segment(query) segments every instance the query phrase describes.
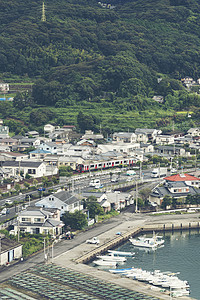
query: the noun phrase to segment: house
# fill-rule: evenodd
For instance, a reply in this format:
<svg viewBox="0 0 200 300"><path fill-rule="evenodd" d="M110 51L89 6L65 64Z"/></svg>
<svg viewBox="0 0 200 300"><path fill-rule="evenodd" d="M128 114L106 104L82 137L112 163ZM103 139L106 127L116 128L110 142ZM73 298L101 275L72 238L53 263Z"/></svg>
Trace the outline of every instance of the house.
<svg viewBox="0 0 200 300"><path fill-rule="evenodd" d="M0 86L0 91L4 93L7 93L9 90L9 84L7 83L2 83L1 81Z"/></svg>
<svg viewBox="0 0 200 300"><path fill-rule="evenodd" d="M39 147L39 149L46 151L48 151L52 154L57 154L58 148L59 146L54 142L44 142L46 143L42 143Z"/></svg>
<svg viewBox="0 0 200 300"><path fill-rule="evenodd" d="M57 127L59 128L55 128L55 130L53 132L49 133L49 137L51 140L60 139L64 139L66 141L70 140L68 139L69 133L72 130L63 128Z"/></svg>
<svg viewBox="0 0 200 300"><path fill-rule="evenodd" d="M193 137L200 136L200 128L190 128L187 132L187 134Z"/></svg>
<svg viewBox="0 0 200 300"><path fill-rule="evenodd" d="M70 129L71 131L74 130L72 131L76 130L76 126L74 125L63 125L63 128L66 129Z"/></svg>
<svg viewBox="0 0 200 300"><path fill-rule="evenodd" d="M0 136L1 140L3 138L9 138L9 127L8 126L0 125Z"/></svg>
<svg viewBox="0 0 200 300"><path fill-rule="evenodd" d="M149 196L149 201L155 203L155 202L159 205L161 205L164 197L167 195L174 198L178 199L179 198L183 199L187 197L187 195L195 195L199 194L199 192L195 187L187 185L185 182L178 181L176 182L166 182L165 185L158 187L154 188L150 195Z"/></svg>
<svg viewBox="0 0 200 300"><path fill-rule="evenodd" d="M29 152L30 159L41 159L41 160L45 158L48 154L52 154L50 153L52 152L40 149L36 149L36 150Z"/></svg>
<svg viewBox="0 0 200 300"><path fill-rule="evenodd" d="M153 153L154 151L154 146L152 144L146 143L148 144L142 143L140 143L140 148L143 152L144 153Z"/></svg>
<svg viewBox="0 0 200 300"><path fill-rule="evenodd" d="M9 152L3 151L1 152L0 153L0 160L3 161L21 161L27 159L28 159L28 154L24 154L13 152Z"/></svg>
<svg viewBox="0 0 200 300"><path fill-rule="evenodd" d="M81 157L84 158L88 157L89 154L92 153L93 148L92 148L89 146L74 145L70 145L68 148L62 147L62 150L64 150L64 153L63 154L67 156L77 157ZM61 151L61 148L60 149Z"/></svg>
<svg viewBox="0 0 200 300"><path fill-rule="evenodd" d="M22 145L28 145L30 147L38 147L40 144L40 139L38 138L30 138L26 137L28 138L23 138L19 140L19 144Z"/></svg>
<svg viewBox="0 0 200 300"><path fill-rule="evenodd" d="M189 89L190 87L196 83L193 78L192 78L188 76L184 77L186 78L181 79L182 84L187 88Z"/></svg>
<svg viewBox="0 0 200 300"><path fill-rule="evenodd" d="M29 131L27 134L27 136L33 136L31 137L35 138L39 137L39 133L36 131Z"/></svg>
<svg viewBox="0 0 200 300"><path fill-rule="evenodd" d="M192 175L190 175L186 173L182 174L178 174L169 176L164 178L165 181L168 182L184 182L186 185L191 186L198 188L200 187L200 179Z"/></svg>
<svg viewBox="0 0 200 300"><path fill-rule="evenodd" d="M170 135L157 135L155 139L156 144L164 145L167 144L173 144L174 142L174 137Z"/></svg>
<svg viewBox="0 0 200 300"><path fill-rule="evenodd" d="M106 193L107 199L107 201L111 204L111 208L115 210L120 210L131 204L135 203L134 202L133 196L131 194L118 191L113 192L111 191Z"/></svg>
<svg viewBox="0 0 200 300"><path fill-rule="evenodd" d="M101 154L111 152L117 152L121 154L119 155L129 154L140 148L140 144L138 143L126 143L118 142L120 143L115 143L99 144L96 149L96 153L99 154Z"/></svg>
<svg viewBox="0 0 200 300"><path fill-rule="evenodd" d="M92 140L97 140L104 139L104 136L101 134L94 134L94 132L90 130L86 130L85 133L81 138L81 139Z"/></svg>
<svg viewBox="0 0 200 300"><path fill-rule="evenodd" d="M64 224L60 219L60 211L57 209L45 209L37 207L28 207L28 209L26 210L21 211L18 215L18 219L16 223L12 225L14 225L14 229L11 233L17 234L18 230L20 230L20 232L26 232L32 234L42 234L47 235L49 234L55 236L62 234L62 229L64 225Z"/></svg>
<svg viewBox="0 0 200 300"><path fill-rule="evenodd" d="M70 167L75 171L77 167L77 165L82 164L84 160L83 159L82 157L78 157L66 156L62 156L58 157L57 165L58 167L63 166L68 166Z"/></svg>
<svg viewBox="0 0 200 300"><path fill-rule="evenodd" d="M2 138L4 139L0 139L0 145L3 146L8 146L12 151L12 147L18 144L18 141L16 139L10 138Z"/></svg>
<svg viewBox="0 0 200 300"><path fill-rule="evenodd" d="M61 216L66 212L70 212L72 213L76 211L77 210L81 210L84 208L83 207L80 200L77 197L66 191L61 191L54 194L48 195L50 196L45 197L39 201L35 203L35 206L38 207L42 207L43 209L50 208L59 209Z"/></svg>
<svg viewBox="0 0 200 300"><path fill-rule="evenodd" d="M113 134L113 138L112 138L114 142L130 143L135 143L137 139L137 137L135 133L127 132L116 132Z"/></svg>
<svg viewBox="0 0 200 300"><path fill-rule="evenodd" d="M153 98L152 99L157 102L159 103L163 103L164 101L164 97L159 95L155 96L157 95L153 96Z"/></svg>
<svg viewBox="0 0 200 300"><path fill-rule="evenodd" d="M147 143L149 140L149 142L153 142L155 140L156 136L162 133L162 131L161 130L153 129L142 128L137 128L135 131L136 136L137 134L137 141L140 142Z"/></svg>
<svg viewBox="0 0 200 300"><path fill-rule="evenodd" d="M89 140L84 139L80 140L78 143L77 141L77 145L86 146L92 147L96 147L96 143L92 140Z"/></svg>
<svg viewBox="0 0 200 300"><path fill-rule="evenodd" d="M2 169L6 171L10 171L10 177L15 177L22 172L23 172L24 176L27 174L31 176L31 177L38 178L46 175L46 166L44 162L34 162L30 161L26 160L28 161L7 161L3 162L3 164Z"/></svg>
<svg viewBox="0 0 200 300"><path fill-rule="evenodd" d="M90 196L94 196L97 200L97 201L102 208L103 208L105 213L110 211L111 209L111 203L107 200L107 196L106 193L102 192L85 192L80 196L82 196L84 200L85 199L89 198Z"/></svg>
<svg viewBox="0 0 200 300"><path fill-rule="evenodd" d="M44 127L44 132L47 133L51 133L55 130L55 126L54 126L50 124L46 124Z"/></svg>
<svg viewBox="0 0 200 300"><path fill-rule="evenodd" d="M5 265L12 262L14 260L20 259L22 256L22 245L19 243L13 240L6 238L5 235L1 234L0 235L0 266Z"/></svg>
<svg viewBox="0 0 200 300"><path fill-rule="evenodd" d="M161 154L166 154L170 156L186 156L186 152L184 148L172 146L156 146L155 148L155 152Z"/></svg>
<svg viewBox="0 0 200 300"><path fill-rule="evenodd" d="M133 197L132 195L128 193L124 193L117 191L114 192L110 191L105 193L103 192L84 192L82 195L83 198L86 199L91 196L93 196L97 198L97 202L103 207L105 213L106 212L112 210L110 209L116 210L120 210L127 206L134 203Z"/></svg>

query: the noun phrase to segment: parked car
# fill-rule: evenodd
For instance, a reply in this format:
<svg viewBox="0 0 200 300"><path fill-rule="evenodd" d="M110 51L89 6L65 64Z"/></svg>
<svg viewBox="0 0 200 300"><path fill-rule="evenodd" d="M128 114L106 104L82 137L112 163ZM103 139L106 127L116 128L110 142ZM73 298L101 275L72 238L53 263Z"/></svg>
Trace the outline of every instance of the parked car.
<svg viewBox="0 0 200 300"><path fill-rule="evenodd" d="M5 204L11 205L13 202L12 200L8 199L5 201Z"/></svg>
<svg viewBox="0 0 200 300"><path fill-rule="evenodd" d="M47 190L43 187L40 187L39 189L38 187L38 191L43 191Z"/></svg>
<svg viewBox="0 0 200 300"><path fill-rule="evenodd" d="M8 210L10 209L4 208L3 209L1 212L2 216L3 215L9 214L10 211Z"/></svg>
<svg viewBox="0 0 200 300"><path fill-rule="evenodd" d="M93 239L86 240L86 243L93 244L99 244L100 242L98 238L96 237L91 238Z"/></svg>
<svg viewBox="0 0 200 300"><path fill-rule="evenodd" d="M65 233L64 238L69 240L74 238L74 234L71 232L69 231Z"/></svg>

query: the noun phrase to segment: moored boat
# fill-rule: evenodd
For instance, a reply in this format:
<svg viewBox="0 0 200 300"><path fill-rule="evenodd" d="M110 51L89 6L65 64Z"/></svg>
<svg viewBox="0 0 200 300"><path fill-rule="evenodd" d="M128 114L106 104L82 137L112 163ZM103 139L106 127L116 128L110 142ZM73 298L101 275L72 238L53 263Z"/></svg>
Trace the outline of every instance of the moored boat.
<svg viewBox="0 0 200 300"><path fill-rule="evenodd" d="M108 252L113 254L117 256L134 256L135 253L133 252L128 252L120 251L112 250L108 250Z"/></svg>
<svg viewBox="0 0 200 300"><path fill-rule="evenodd" d="M115 256L111 254L108 255L100 255L96 256L97 258L102 259L108 261L125 262L126 260L126 258L125 257L121 257Z"/></svg>
<svg viewBox="0 0 200 300"><path fill-rule="evenodd" d="M117 262L115 261L108 261L100 259L98 260L93 261L94 264L101 266L116 266L117 264Z"/></svg>
<svg viewBox="0 0 200 300"><path fill-rule="evenodd" d="M134 246L138 247L142 247L152 249L158 249L156 248L164 244L164 239L163 241L162 236L159 236L154 233L153 232L153 236L149 238L148 238L145 236L138 237L138 239L130 238L129 240Z"/></svg>

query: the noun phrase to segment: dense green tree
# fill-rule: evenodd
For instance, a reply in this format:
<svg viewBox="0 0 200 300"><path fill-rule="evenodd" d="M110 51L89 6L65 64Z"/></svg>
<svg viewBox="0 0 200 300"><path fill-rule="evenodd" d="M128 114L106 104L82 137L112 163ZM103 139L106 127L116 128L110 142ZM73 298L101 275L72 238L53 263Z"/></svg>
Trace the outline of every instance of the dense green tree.
<svg viewBox="0 0 200 300"><path fill-rule="evenodd" d="M94 219L95 215L102 215L104 214L104 210L103 209L97 201L97 198L93 196L91 196L87 198L85 202L86 208L87 208L89 212L89 216Z"/></svg>
<svg viewBox="0 0 200 300"><path fill-rule="evenodd" d="M77 211L73 212L75 213L66 212L62 215L61 219L64 223L66 229L69 225L71 229L79 230L82 229L87 226L87 216L82 212L77 210Z"/></svg>

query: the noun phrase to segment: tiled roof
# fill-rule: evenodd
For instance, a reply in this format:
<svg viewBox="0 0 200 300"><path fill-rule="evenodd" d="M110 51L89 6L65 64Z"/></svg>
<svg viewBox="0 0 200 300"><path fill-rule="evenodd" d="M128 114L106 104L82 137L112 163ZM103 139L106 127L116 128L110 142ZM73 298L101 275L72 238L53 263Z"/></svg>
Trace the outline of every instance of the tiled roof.
<svg viewBox="0 0 200 300"><path fill-rule="evenodd" d="M194 181L199 181L200 179L194 176L190 175L186 173L184 174L178 174L166 177L164 179L168 181L192 181L196 180Z"/></svg>

